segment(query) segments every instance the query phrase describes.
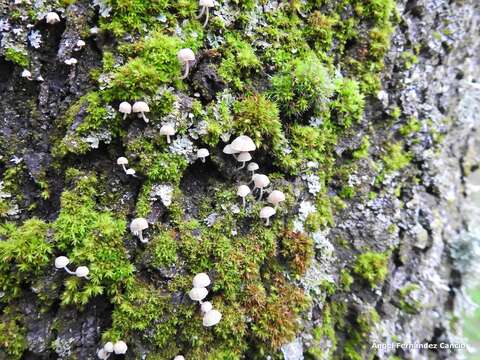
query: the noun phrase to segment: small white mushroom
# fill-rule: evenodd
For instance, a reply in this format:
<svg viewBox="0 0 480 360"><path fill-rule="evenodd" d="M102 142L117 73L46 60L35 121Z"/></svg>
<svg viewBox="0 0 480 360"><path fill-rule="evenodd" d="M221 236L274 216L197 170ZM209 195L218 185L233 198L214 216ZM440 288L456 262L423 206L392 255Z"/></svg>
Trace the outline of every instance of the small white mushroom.
<svg viewBox="0 0 480 360"><path fill-rule="evenodd" d="M103 348L97 351L97 357L102 360L106 360L110 357L110 353L108 352Z"/></svg>
<svg viewBox="0 0 480 360"><path fill-rule="evenodd" d="M270 184L270 180L269 179L266 175L262 174L254 174L252 178L255 186L254 189L259 188L260 190L260 195L258 200L259 202L262 198L263 194L263 189L269 185Z"/></svg>
<svg viewBox="0 0 480 360"><path fill-rule="evenodd" d="M188 293L191 300L196 301L200 301L204 299L208 294L208 290L207 289L203 287L199 288L194 287Z"/></svg>
<svg viewBox="0 0 480 360"><path fill-rule="evenodd" d="M177 55L179 61L185 66L185 70L183 76L179 79L184 79L188 77L190 66L190 62L196 61L195 60L195 55L191 49L187 48L180 50Z"/></svg>
<svg viewBox="0 0 480 360"><path fill-rule="evenodd" d="M84 266L79 266L75 271L75 275L80 278L84 278L88 279L89 270L88 267Z"/></svg>
<svg viewBox="0 0 480 360"><path fill-rule="evenodd" d="M117 165L123 166L122 167L125 173L127 172L127 170L125 166L126 165L128 165L128 159L125 157L119 157L117 160Z"/></svg>
<svg viewBox="0 0 480 360"><path fill-rule="evenodd" d="M174 360L185 360L184 356L180 355L178 355L174 357Z"/></svg>
<svg viewBox="0 0 480 360"><path fill-rule="evenodd" d="M137 113L138 117L142 117L145 122L147 123L150 121L149 120L145 115L146 112L151 112L147 103L143 101L138 101L134 103L132 107L132 111L133 113Z"/></svg>
<svg viewBox="0 0 480 360"><path fill-rule="evenodd" d="M232 145L228 144L223 148L223 153L224 153L228 155L232 155L236 160L236 154L240 152L237 151L234 151L231 146Z"/></svg>
<svg viewBox="0 0 480 360"><path fill-rule="evenodd" d="M148 242L148 240L143 238L143 234L142 231L148 228L148 223L146 219L144 218L137 218L133 219L130 225L130 230L134 236L138 236L140 240L143 244L144 243Z"/></svg>
<svg viewBox="0 0 480 360"><path fill-rule="evenodd" d="M21 74L21 77L30 80L32 79L32 75L30 71L26 69L24 69Z"/></svg>
<svg viewBox="0 0 480 360"><path fill-rule="evenodd" d="M205 158L209 156L209 150L205 148L199 148L197 152L197 158L201 159L202 162L205 163Z"/></svg>
<svg viewBox="0 0 480 360"><path fill-rule="evenodd" d="M207 24L209 19L209 9L213 7L214 7L214 1L212 0L199 0L199 5L201 8L201 10L198 16L197 15L197 19L201 18L205 12L205 20L203 26L204 28Z"/></svg>
<svg viewBox="0 0 480 360"><path fill-rule="evenodd" d="M211 281L209 276L205 273L200 273L196 274L192 281L192 284L194 288L205 288L211 284Z"/></svg>
<svg viewBox="0 0 480 360"><path fill-rule="evenodd" d="M206 313L213 309L213 306L211 302L207 301L201 304L201 311L204 313Z"/></svg>
<svg viewBox="0 0 480 360"><path fill-rule="evenodd" d="M246 205L246 197L251 192L250 188L246 185L240 185L237 189L237 195L241 197L243 206L244 208Z"/></svg>
<svg viewBox="0 0 480 360"><path fill-rule="evenodd" d="M124 341L118 340L113 346L113 350L115 354L124 354L126 353L128 349L127 345Z"/></svg>
<svg viewBox="0 0 480 360"><path fill-rule="evenodd" d="M275 209L269 206L262 208L260 212L260 218L266 220L266 226L269 226L270 223L269 222L271 216L275 215L276 211Z"/></svg>
<svg viewBox="0 0 480 360"><path fill-rule="evenodd" d="M80 50L82 48L86 45L85 41L81 39L79 39L76 43L76 50Z"/></svg>
<svg viewBox="0 0 480 360"><path fill-rule="evenodd" d="M252 172L252 178L255 173L255 171L259 169L259 165L257 163L253 162L252 162L248 164L247 169L248 171Z"/></svg>
<svg viewBox="0 0 480 360"><path fill-rule="evenodd" d="M132 168L127 169L125 172L127 175L135 176L136 171Z"/></svg>
<svg viewBox="0 0 480 360"><path fill-rule="evenodd" d="M241 166L237 169L240 170L244 168L246 163L252 159L252 157L249 152L240 152L236 159L237 161L242 163L242 166Z"/></svg>
<svg viewBox="0 0 480 360"><path fill-rule="evenodd" d="M273 204L276 209L279 203L284 201L285 200L285 196L284 193L278 190L275 190L271 192L267 198L267 201L272 204Z"/></svg>
<svg viewBox="0 0 480 360"><path fill-rule="evenodd" d="M215 325L219 323L222 317L221 313L218 311L213 309L204 314L203 321L203 326L208 327L214 326Z"/></svg>
<svg viewBox="0 0 480 360"><path fill-rule="evenodd" d="M76 273L70 270L69 270L67 266L70 262L69 258L65 256L60 256L55 259L55 267L58 269L63 269L68 273L72 275L73 275Z"/></svg>
<svg viewBox="0 0 480 360"><path fill-rule="evenodd" d="M230 145L234 152L249 152L254 151L256 150L256 146L251 138L245 135L242 135L234 139Z"/></svg>
<svg viewBox="0 0 480 360"><path fill-rule="evenodd" d="M174 127L170 124L164 124L160 129L160 133L161 135L165 135L167 138L167 143L171 144L171 136L175 135L175 131Z"/></svg>
<svg viewBox="0 0 480 360"><path fill-rule="evenodd" d="M110 353L113 352L113 343L111 342L107 342L104 346L103 348L105 351Z"/></svg>
<svg viewBox="0 0 480 360"><path fill-rule="evenodd" d="M60 18L58 14L55 12L48 12L45 17L47 23L50 24L54 24L60 22Z"/></svg>
<svg viewBox="0 0 480 360"><path fill-rule="evenodd" d="M132 110L132 106L127 102L124 101L119 104L119 112L122 113L123 113L123 119L125 120L127 116L127 115L131 114Z"/></svg>

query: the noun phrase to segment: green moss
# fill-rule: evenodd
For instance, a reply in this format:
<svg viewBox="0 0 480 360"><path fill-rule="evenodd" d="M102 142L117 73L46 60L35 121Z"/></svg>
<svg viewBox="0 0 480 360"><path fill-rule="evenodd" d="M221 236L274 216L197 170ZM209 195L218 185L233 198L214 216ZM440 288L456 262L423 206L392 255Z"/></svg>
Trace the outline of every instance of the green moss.
<svg viewBox="0 0 480 360"><path fill-rule="evenodd" d="M29 66L29 58L27 53L23 51L17 49L11 48L7 48L5 52L5 59L14 63L24 68L28 68Z"/></svg>
<svg viewBox="0 0 480 360"><path fill-rule="evenodd" d="M388 267L389 253L367 252L359 255L353 269L353 272L362 279L369 283L372 288L381 285L384 281L388 272Z"/></svg>
<svg viewBox="0 0 480 360"><path fill-rule="evenodd" d="M412 298L410 295L413 292L419 291L420 287L418 284L413 283L409 283L401 288L398 292L398 296L399 298L397 306L403 311L408 314L416 314L422 309L422 305L420 301Z"/></svg>
<svg viewBox="0 0 480 360"><path fill-rule="evenodd" d="M352 284L353 284L354 280L354 279L350 274L348 270L344 269L342 269L340 273L340 277L339 282L340 280L340 286L343 291L349 291Z"/></svg>
<svg viewBox="0 0 480 360"><path fill-rule="evenodd" d="M410 117L407 122L407 123L402 126L399 131L401 135L406 136L419 132L421 129L421 125L420 121L416 118L414 117Z"/></svg>
<svg viewBox="0 0 480 360"><path fill-rule="evenodd" d="M367 135L362 138L362 139L361 143L358 149L355 150L352 155L355 160L358 160L363 158L367 158L369 154L370 143L370 139L368 135Z"/></svg>
<svg viewBox="0 0 480 360"><path fill-rule="evenodd" d="M358 82L351 79L342 78L334 80L335 97L331 104L332 112L336 114L336 122L347 129L353 123L359 122L363 114L364 106L364 97L360 90Z"/></svg>
<svg viewBox="0 0 480 360"><path fill-rule="evenodd" d="M406 69L410 69L414 66L413 65L417 64L419 60L418 59L416 55L409 51L404 51L400 56Z"/></svg>
<svg viewBox="0 0 480 360"><path fill-rule="evenodd" d="M294 274L299 275L303 275L310 266L314 253L313 244L313 240L305 234L303 233L288 231L284 231L281 241L282 248L281 253L286 259Z"/></svg>
<svg viewBox="0 0 480 360"><path fill-rule="evenodd" d="M148 249L153 255L153 260L152 264L157 267L164 267L172 265L176 262L177 258L177 243L173 237L174 233L166 231L161 231L155 235L153 239L149 245Z"/></svg>
<svg viewBox="0 0 480 360"><path fill-rule="evenodd" d="M391 144L386 147L386 154L382 158L384 166L384 172L387 174L400 170L407 166L411 161L412 157L410 153L403 150L403 144L399 142Z"/></svg>
<svg viewBox="0 0 480 360"><path fill-rule="evenodd" d="M0 356L6 359L17 360L21 359L25 350L26 350L28 346L26 336L26 330L22 322L22 316L16 312L14 308L10 307L6 307L3 311L0 317Z"/></svg>

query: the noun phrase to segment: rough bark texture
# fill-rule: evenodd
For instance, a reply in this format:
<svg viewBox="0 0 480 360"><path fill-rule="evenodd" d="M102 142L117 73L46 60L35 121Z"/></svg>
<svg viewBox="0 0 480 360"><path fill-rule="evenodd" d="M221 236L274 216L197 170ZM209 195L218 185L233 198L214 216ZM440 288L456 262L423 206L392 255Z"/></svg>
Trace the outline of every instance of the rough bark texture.
<svg viewBox="0 0 480 360"><path fill-rule="evenodd" d="M387 19L378 20L375 7L388 8L390 1L320 1L250 4L248 9L229 1L216 4L204 34L196 38L187 31L203 32L198 22L190 23L197 10L196 1L184 1L161 10L132 10L135 2L74 2L0 3L0 222L0 294L0 359L94 359L106 341L124 340L128 345L127 359L171 359L178 353L192 359L282 358L287 359L456 359L464 349L377 349L373 343L462 343L459 312L464 304L463 288L471 267L476 242L471 196L479 160L480 78L480 4L476 1L398 1ZM291 54L267 61L268 41L299 28L305 30L305 44L298 44L298 57L316 51L329 76L341 82L340 73L359 82L362 115L341 107L347 102L336 89L318 95L306 109L274 92L276 76L293 73L295 66L282 68L282 61L296 63ZM243 133L250 135L260 148L251 155L273 182L269 189L281 188L288 196L267 228L258 218L260 204L250 197L245 211L236 195L236 185L249 182L249 171L237 171L238 162L221 151L226 142ZM213 282L208 299L224 314L214 329L203 328L199 307L186 296L194 273L208 272ZM117 111L119 101L144 100L150 104L149 124L131 115L124 121ZM54 258L67 254L74 264L90 266L90 280L76 278L54 268ZM187 82L180 83L181 66L175 58L178 48L194 47L197 58ZM114 20L126 13L121 4L129 4L127 14L139 14L141 26L118 33ZM149 223L144 246L127 228L134 217L145 217ZM300 147L312 137L298 134L311 128L330 134L325 122L332 122L334 138ZM144 67L124 69L137 59L160 66L140 77L143 83L131 81ZM372 77L384 63L380 73L381 89L370 85L368 67L353 66L351 60L372 64ZM294 24L292 28L265 20L270 12L285 12ZM177 133L170 147L158 131L165 122L175 124ZM137 176L125 175L115 159L126 154ZM384 50L375 49L375 28L380 28L387 39ZM360 15L373 18L354 22L355 37L347 35L345 22ZM262 21L281 32L270 38L259 36ZM59 24L45 24L44 13L55 10L62 16ZM196 148L208 147L210 154L205 163L195 159ZM151 54L143 53L145 34L157 41ZM165 37L158 40L150 29L165 23ZM243 45L231 45L239 39L253 46L253 61ZM38 49L30 35L37 30L43 37ZM315 10L330 17L314 22ZM64 64L71 57L79 59L75 66ZM309 39L312 24L321 29ZM308 89L300 90L299 98L308 98ZM233 70L224 61L233 55ZM78 39L87 41L84 47L76 46ZM134 49L122 50L124 44L133 44ZM230 30L237 38L226 41ZM160 71L168 80L155 79ZM30 76L22 77L22 70L29 69ZM158 17L154 26L148 16Z"/></svg>

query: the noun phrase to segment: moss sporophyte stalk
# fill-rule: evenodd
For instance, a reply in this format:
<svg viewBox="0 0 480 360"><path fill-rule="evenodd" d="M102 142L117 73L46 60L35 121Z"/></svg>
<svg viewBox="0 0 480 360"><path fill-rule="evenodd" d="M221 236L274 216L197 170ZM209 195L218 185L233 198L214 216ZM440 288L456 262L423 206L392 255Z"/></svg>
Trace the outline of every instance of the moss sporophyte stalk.
<svg viewBox="0 0 480 360"><path fill-rule="evenodd" d="M43 218L32 207L16 219L10 216L12 206L24 203L19 183L29 175L21 165L10 163L2 173L0 196L0 273L0 302L5 306L0 327L0 349L10 359L20 359L27 348L25 322L17 303L34 286L36 300L47 312L57 306L84 312L96 303L106 303L111 314L107 323L101 323L96 355L103 360L116 353L136 358L145 353L148 359L240 359L281 358L281 348L304 331L312 332L312 339L304 348L309 359L337 358L358 359L378 315L373 308L364 310L354 321L348 304L335 300L363 281L371 288L380 287L387 276L390 253L367 250L352 257L339 276L316 287L320 295L306 288L302 281L322 253L318 241L334 224L335 217L358 192L349 181L358 161L370 159L370 138L366 133L346 159L335 148L363 122L366 100L378 92L383 62L396 17L394 0L291 1L280 4L251 1L240 2L125 0L95 1L95 10L79 31L83 43L76 42L78 55L66 57L71 74L86 66L81 52L101 47L103 60L91 72L90 86L52 121L52 170L62 179L58 211ZM401 140L386 146L379 159L382 165L379 177L408 166L411 157ZM45 1L47 26L76 25L65 2ZM4 58L22 68L29 68L32 49L7 48ZM309 309L320 306L321 315L312 330L303 328ZM337 332L349 332L345 348L337 348ZM413 119L401 131L405 136L419 129ZM55 289L37 285L48 280ZM326 351L321 347L326 339L332 344ZM406 62L414 64L412 56L404 56ZM47 194L48 186L37 184Z"/></svg>

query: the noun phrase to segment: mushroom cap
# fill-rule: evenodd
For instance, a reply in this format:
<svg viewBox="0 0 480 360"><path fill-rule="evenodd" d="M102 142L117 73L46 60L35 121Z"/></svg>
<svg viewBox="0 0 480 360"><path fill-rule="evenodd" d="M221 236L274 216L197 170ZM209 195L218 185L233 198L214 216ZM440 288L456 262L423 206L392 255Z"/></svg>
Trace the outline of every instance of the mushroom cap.
<svg viewBox="0 0 480 360"><path fill-rule="evenodd" d="M208 327L218 324L222 317L221 313L219 311L215 310L211 310L205 314L203 318L203 326Z"/></svg>
<svg viewBox="0 0 480 360"><path fill-rule="evenodd" d="M72 57L73 58L66 59L64 62L65 64L70 65L74 65L78 63L78 60L77 59Z"/></svg>
<svg viewBox="0 0 480 360"><path fill-rule="evenodd" d="M192 281L193 287L196 288L204 288L210 285L211 283L210 277L205 273L200 273L196 274Z"/></svg>
<svg viewBox="0 0 480 360"><path fill-rule="evenodd" d="M107 352L104 348L97 350L97 357L102 360L106 360L110 356L109 352Z"/></svg>
<svg viewBox="0 0 480 360"><path fill-rule="evenodd" d="M48 24L54 24L58 22L60 22L60 18L58 14L55 12L48 12L45 17Z"/></svg>
<svg viewBox="0 0 480 360"><path fill-rule="evenodd" d="M235 151L231 146L231 144L227 144L223 149L223 153L230 155L238 153L240 151Z"/></svg>
<svg viewBox="0 0 480 360"><path fill-rule="evenodd" d="M175 131L174 127L170 124L164 124L160 129L160 134L162 135L166 135L171 136L175 135Z"/></svg>
<svg viewBox="0 0 480 360"><path fill-rule="evenodd" d="M128 163L128 159L125 157L119 157L117 160L117 165L127 165Z"/></svg>
<svg viewBox="0 0 480 360"><path fill-rule="evenodd" d="M108 342L104 345L103 349L107 352L109 353L113 352L113 344L112 342Z"/></svg>
<svg viewBox="0 0 480 360"><path fill-rule="evenodd" d="M174 360L185 360L184 356L182 355L178 355L174 357Z"/></svg>
<svg viewBox="0 0 480 360"><path fill-rule="evenodd" d="M126 170L126 174L129 175L135 175L136 171L132 168L130 168Z"/></svg>
<svg viewBox="0 0 480 360"><path fill-rule="evenodd" d="M30 71L26 69L24 69L21 74L21 77L26 78L30 78L32 75Z"/></svg>
<svg viewBox="0 0 480 360"><path fill-rule="evenodd" d="M88 267L84 266L79 266L75 271L76 276L79 277L84 277L88 275L89 274L89 270Z"/></svg>
<svg viewBox="0 0 480 360"><path fill-rule="evenodd" d="M119 112L126 114L130 114L132 111L132 107L129 103L124 101L119 104Z"/></svg>
<svg viewBox="0 0 480 360"><path fill-rule="evenodd" d="M200 158L204 158L210 155L209 150L205 148L201 148L199 149L198 149L197 153L197 157Z"/></svg>
<svg viewBox="0 0 480 360"><path fill-rule="evenodd" d="M135 113L144 112L148 112L150 111L149 107L147 103L143 101L138 101L134 103L132 107L132 111Z"/></svg>
<svg viewBox="0 0 480 360"><path fill-rule="evenodd" d="M278 190L275 190L271 192L267 198L267 201L272 204L276 205L281 202L285 200L285 196L284 193Z"/></svg>
<svg viewBox="0 0 480 360"><path fill-rule="evenodd" d="M251 138L245 135L241 135L232 141L231 146L234 151L239 152L248 152L256 150L256 146Z"/></svg>
<svg viewBox="0 0 480 360"><path fill-rule="evenodd" d="M144 218L136 218L134 219L133 219L130 225L130 229L132 233L136 236L142 231L148 228L148 223L146 219Z"/></svg>
<svg viewBox="0 0 480 360"><path fill-rule="evenodd" d="M252 162L248 164L247 169L249 171L255 171L259 169L259 165L257 163L253 162Z"/></svg>
<svg viewBox="0 0 480 360"><path fill-rule="evenodd" d="M118 340L113 346L113 350L115 354L124 354L126 353L128 348L126 343L124 341Z"/></svg>
<svg viewBox="0 0 480 360"><path fill-rule="evenodd" d="M195 60L195 56L194 52L190 49L189 48L180 49L177 55L179 61L184 62L193 61Z"/></svg>
<svg viewBox="0 0 480 360"><path fill-rule="evenodd" d="M206 313L213 309L213 306L211 302L207 301L201 304L201 311L205 313Z"/></svg>
<svg viewBox="0 0 480 360"><path fill-rule="evenodd" d="M214 1L212 0L199 0L199 6L206 7L213 7L214 5Z"/></svg>
<svg viewBox="0 0 480 360"><path fill-rule="evenodd" d="M237 157L237 161L240 162L244 162L249 161L253 158L252 157L249 152L240 152L238 156Z"/></svg>
<svg viewBox="0 0 480 360"><path fill-rule="evenodd" d="M208 290L206 288L202 287L198 288L197 287L193 287L188 293L191 300L196 301L200 301L204 299L208 294Z"/></svg>
<svg viewBox="0 0 480 360"><path fill-rule="evenodd" d="M243 198L244 197L248 195L251 191L249 187L246 185L240 185L237 189L237 195Z"/></svg>
<svg viewBox="0 0 480 360"><path fill-rule="evenodd" d="M59 269L63 268L68 265L70 261L68 257L64 256L60 256L55 259L55 266L58 270Z"/></svg>
<svg viewBox="0 0 480 360"><path fill-rule="evenodd" d="M254 174L252 178L256 187L258 188L262 188L267 186L270 184L270 180L269 179L266 175L262 174Z"/></svg>
<svg viewBox="0 0 480 360"><path fill-rule="evenodd" d="M260 212L260 218L265 219L267 219L274 215L275 215L276 211L275 209L269 206L265 206L267 207L263 207Z"/></svg>
<svg viewBox="0 0 480 360"><path fill-rule="evenodd" d="M76 46L78 47L82 47L86 45L85 41L81 39L80 39L76 42Z"/></svg>

